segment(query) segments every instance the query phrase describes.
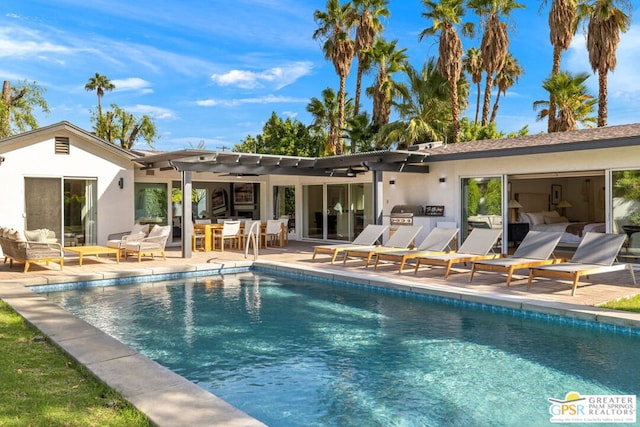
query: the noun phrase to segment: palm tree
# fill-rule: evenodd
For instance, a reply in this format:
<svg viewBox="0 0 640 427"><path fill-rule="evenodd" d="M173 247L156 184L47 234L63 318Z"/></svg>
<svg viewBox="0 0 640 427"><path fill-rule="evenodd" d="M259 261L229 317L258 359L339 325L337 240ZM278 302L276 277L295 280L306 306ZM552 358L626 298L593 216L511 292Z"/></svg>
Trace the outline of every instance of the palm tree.
<svg viewBox="0 0 640 427"><path fill-rule="evenodd" d="M482 69L483 71L481 53L479 49L473 47L468 49L466 54L463 58L462 63L462 69L470 76L472 81L476 86L477 93L476 98L476 105L474 122L478 124L478 119L481 93Z"/></svg>
<svg viewBox="0 0 640 427"><path fill-rule="evenodd" d="M340 128L338 124L338 118L339 112L338 99L333 88L327 88L322 91L322 99L312 98L306 109L313 117L312 123L308 128L314 135L322 137L326 142L323 150L325 155L335 154L334 149L337 143L335 138L339 138L340 132Z"/></svg>
<svg viewBox="0 0 640 427"><path fill-rule="evenodd" d="M511 11L516 8L521 8L525 7L514 0L468 0L468 7L472 9L482 18L486 18L486 22L480 48L482 57L483 69L486 73L484 100L482 112L482 126L486 125L489 121L489 114L491 94L493 84L494 74L499 72L502 68L508 52L509 46L509 40L506 29L506 24L500 20L500 15L508 16Z"/></svg>
<svg viewBox="0 0 640 427"><path fill-rule="evenodd" d="M498 89L497 97L494 103L490 120L492 124L496 119L501 93L506 95L506 91L516 83L523 72L523 68L519 65L518 60L509 53L506 58L503 66L500 72L497 73L495 81L495 85Z"/></svg>
<svg viewBox="0 0 640 427"><path fill-rule="evenodd" d="M616 66L616 52L621 32L626 32L630 25L631 4L626 0L595 0L587 6L590 13L587 37L587 46L589 53L589 60L593 71L598 72L599 84L598 109L598 127L607 126L607 78L608 72L614 70Z"/></svg>
<svg viewBox="0 0 640 427"><path fill-rule="evenodd" d="M354 13L350 2L340 7L339 0L327 0L327 12L319 10L314 11L314 19L319 26L313 35L313 39L319 39L323 41L323 51L326 59L331 60L340 80L340 86L338 96L338 126L334 131L338 131L344 127L345 113L346 79L350 71L352 61L355 54L355 44L349 33L354 24ZM342 154L343 150L340 134L328 135L333 144L331 151L335 154Z"/></svg>
<svg viewBox="0 0 640 427"><path fill-rule="evenodd" d="M96 90L98 101L98 119L102 121L102 113L101 100L104 95L104 91L110 91L115 89L115 85L105 76L95 72L95 76L91 77L85 85L85 90L90 91Z"/></svg>
<svg viewBox="0 0 640 427"><path fill-rule="evenodd" d="M561 132L578 129L578 124L588 127L592 127L596 122L594 115L596 99L587 92L587 88L585 81L590 77L588 73L584 73L572 74L568 72L561 72L544 80L542 87L555 99L558 112L554 127L550 132ZM537 116L537 120L542 120L548 117L550 102L545 100L534 101L533 105L535 110L541 110Z"/></svg>
<svg viewBox="0 0 640 427"><path fill-rule="evenodd" d="M392 78L393 74L399 71L404 71L407 61L406 48L397 50L397 39L391 42L387 42L382 39L377 39L372 48L367 51L368 59L373 63L378 64L378 71L374 85L367 89L367 93L373 100L373 121L376 125L381 126L389 123L394 96L397 94L396 87Z"/></svg>
<svg viewBox="0 0 640 427"><path fill-rule="evenodd" d="M550 32L550 41L553 46L553 57L552 76L558 74L560 70L562 52L568 49L579 25L578 3L583 0L552 0L552 3L548 19ZM555 127L556 112L555 101L552 94L549 101L548 124L548 132L552 132ZM547 3L547 0L543 0L543 5Z"/></svg>
<svg viewBox="0 0 640 427"><path fill-rule="evenodd" d="M379 17L389 18L389 11L387 8L388 0L353 0L354 5L359 16L356 32L355 41L355 46L358 62L355 97L354 104L354 115L359 115L362 75L370 66L369 59L366 53L373 45L377 37L382 31L383 28Z"/></svg>
<svg viewBox="0 0 640 427"><path fill-rule="evenodd" d="M439 55L437 66L439 73L449 82L450 88L452 123L452 143L458 142L460 109L459 108L457 83L461 75L463 51L462 44L455 27L460 24L464 13L464 0L442 0L438 2L431 0L422 0L427 10L422 16L432 21L432 26L423 30L420 35L420 39L426 36L440 33L439 40ZM465 24L462 28L463 34L471 34L473 30L472 24Z"/></svg>
<svg viewBox="0 0 640 427"><path fill-rule="evenodd" d="M411 65L407 65L406 70L408 84L396 83L397 90L401 95L400 100L395 103L400 119L385 126L380 130L382 139L389 143L394 142L398 144L398 148L404 148L417 143L427 142L445 139L451 124L451 109L449 89L449 82L438 73L435 58L430 58L423 66L420 72L416 71Z"/></svg>

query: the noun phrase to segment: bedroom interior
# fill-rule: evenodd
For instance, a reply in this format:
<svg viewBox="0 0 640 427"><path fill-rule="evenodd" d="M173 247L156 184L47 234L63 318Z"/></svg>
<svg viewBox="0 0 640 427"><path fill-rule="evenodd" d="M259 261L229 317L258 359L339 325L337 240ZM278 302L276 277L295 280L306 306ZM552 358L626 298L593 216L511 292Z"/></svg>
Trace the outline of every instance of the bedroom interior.
<svg viewBox="0 0 640 427"><path fill-rule="evenodd" d="M526 234L528 230L551 231L563 231L560 245L572 247L577 246L583 234L588 231L606 232L605 221L605 176L604 171L589 171L568 173L521 175L514 175L509 177L509 199L511 208L509 230L517 234ZM516 242L521 239L513 238ZM515 217L515 223L511 222Z"/></svg>

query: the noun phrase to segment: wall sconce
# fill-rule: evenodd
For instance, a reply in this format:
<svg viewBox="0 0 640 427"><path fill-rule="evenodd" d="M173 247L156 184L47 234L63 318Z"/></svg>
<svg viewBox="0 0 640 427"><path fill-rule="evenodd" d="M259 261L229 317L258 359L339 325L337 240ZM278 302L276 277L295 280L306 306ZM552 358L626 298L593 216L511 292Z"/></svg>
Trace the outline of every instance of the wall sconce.
<svg viewBox="0 0 640 427"><path fill-rule="evenodd" d="M124 178L122 177L120 177L118 181L118 185L120 189L123 189L124 187Z"/></svg>
<svg viewBox="0 0 640 427"><path fill-rule="evenodd" d="M396 183L395 179L391 179L390 181L389 179L389 184L391 185L395 185Z"/></svg>
<svg viewBox="0 0 640 427"><path fill-rule="evenodd" d="M440 183L445 183L446 181L446 177L440 177L439 180Z"/></svg>

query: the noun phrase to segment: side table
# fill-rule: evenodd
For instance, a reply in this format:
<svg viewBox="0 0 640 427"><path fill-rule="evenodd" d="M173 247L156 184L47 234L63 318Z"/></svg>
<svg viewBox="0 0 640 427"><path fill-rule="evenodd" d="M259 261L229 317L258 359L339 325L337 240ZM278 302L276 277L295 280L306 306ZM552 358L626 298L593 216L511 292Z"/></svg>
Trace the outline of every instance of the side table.
<svg viewBox="0 0 640 427"><path fill-rule="evenodd" d="M521 243L524 238L529 231L529 223L508 223L508 241L513 243L515 247L520 243Z"/></svg>

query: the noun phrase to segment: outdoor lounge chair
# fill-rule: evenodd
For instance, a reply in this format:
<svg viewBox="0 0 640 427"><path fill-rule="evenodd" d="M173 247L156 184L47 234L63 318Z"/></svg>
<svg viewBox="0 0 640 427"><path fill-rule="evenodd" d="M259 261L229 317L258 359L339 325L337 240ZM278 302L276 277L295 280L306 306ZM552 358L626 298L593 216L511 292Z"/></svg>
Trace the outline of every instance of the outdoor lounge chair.
<svg viewBox="0 0 640 427"><path fill-rule="evenodd" d="M635 286L636 281L632 264L622 264L616 263L616 258L626 238L626 234L610 234L591 232L587 232L580 242L572 258L567 262L531 268L528 281L527 289L530 289L533 279L537 276L572 279L572 296L574 295L581 276L585 276L623 270L628 270Z"/></svg>
<svg viewBox="0 0 640 427"><path fill-rule="evenodd" d="M555 248L559 242L563 234L562 232L553 232L529 231L512 256L508 256L501 258L474 262L469 281L471 282L474 276L476 270L507 272L507 278L506 283L509 287L514 270L550 264L557 262L555 258L550 259Z"/></svg>
<svg viewBox="0 0 640 427"><path fill-rule="evenodd" d="M365 246L349 248L343 251L344 253L343 264L351 257L365 258L366 262L365 267L368 267L372 257L375 255L385 251L392 251L406 249L413 243L415 238L422 228L420 225L410 225L398 227L393 234L384 245L378 246Z"/></svg>
<svg viewBox="0 0 640 427"><path fill-rule="evenodd" d="M382 252L376 253L376 260L374 266L377 269L379 261L388 261L400 263L399 270L401 274L405 265L408 260L421 256L444 251L448 248L453 240L456 236L459 230L458 228L443 228L435 227L431 231L421 243L418 247L413 250L402 250Z"/></svg>
<svg viewBox="0 0 640 427"><path fill-rule="evenodd" d="M494 246L502 233L501 229L474 228L460 246L457 252L441 254L435 254L417 257L414 273L417 274L421 265L424 264L444 266L445 270L444 279L448 278L452 265L458 263L464 263L496 258L500 254L488 254Z"/></svg>
<svg viewBox="0 0 640 427"><path fill-rule="evenodd" d="M349 248L361 246L370 246L375 244L375 243L389 227L385 225L380 225L368 224L363 230L351 243L315 246L312 259L315 259L317 253L327 253L332 256L331 263L334 263L338 254Z"/></svg>
<svg viewBox="0 0 640 427"><path fill-rule="evenodd" d="M171 225L164 226L156 225L150 231L148 236L142 239L132 242L126 243L124 247L125 255L126 260L130 254L137 254L138 263L143 255L150 255L153 260L155 252L161 254L164 260L166 260L165 247L171 231Z"/></svg>

